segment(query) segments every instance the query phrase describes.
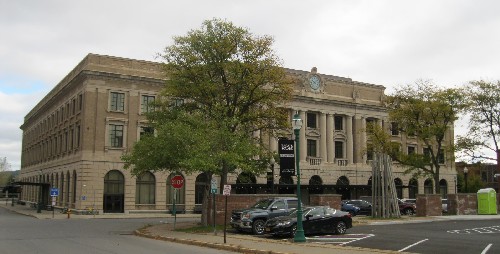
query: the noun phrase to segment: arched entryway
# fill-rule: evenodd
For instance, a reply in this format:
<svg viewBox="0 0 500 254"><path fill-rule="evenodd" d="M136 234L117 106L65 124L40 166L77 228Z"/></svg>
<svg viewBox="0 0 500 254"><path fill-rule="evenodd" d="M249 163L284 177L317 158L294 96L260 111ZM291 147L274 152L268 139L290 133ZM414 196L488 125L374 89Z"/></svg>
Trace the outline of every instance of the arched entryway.
<svg viewBox="0 0 500 254"><path fill-rule="evenodd" d="M447 199L448 189L448 185L446 180L445 179L441 179L439 183L440 187L440 194L442 199Z"/></svg>
<svg viewBox="0 0 500 254"><path fill-rule="evenodd" d="M236 182L236 194L255 194L257 193L256 184L256 178L253 174L246 172L242 172L242 173L238 175Z"/></svg>
<svg viewBox="0 0 500 254"><path fill-rule="evenodd" d="M116 170L111 170L105 175L104 180L104 188L103 205L103 209L104 213L124 213L124 176L120 171Z"/></svg>
<svg viewBox="0 0 500 254"><path fill-rule="evenodd" d="M323 182L320 176L316 175L315 175L311 177L309 181L309 187L308 185L309 194L323 194L324 190L323 185L322 187Z"/></svg>
<svg viewBox="0 0 500 254"><path fill-rule="evenodd" d="M208 175L205 173L201 173L196 177L195 184L195 207L194 209L195 213L201 213L202 211L202 206L204 193L205 189L208 189L209 182L208 179Z"/></svg>
<svg viewBox="0 0 500 254"><path fill-rule="evenodd" d="M394 181L396 189L397 197L400 199L404 198L403 197L403 183L401 179L399 178L395 178Z"/></svg>
<svg viewBox="0 0 500 254"><path fill-rule="evenodd" d="M409 190L409 198L412 199L416 199L416 195L418 194L418 180L414 178L413 178L411 179L410 179L408 188Z"/></svg>
<svg viewBox="0 0 500 254"><path fill-rule="evenodd" d="M294 182L291 176L287 175L283 175L285 176L281 176L279 180L278 193L281 194L295 194L296 187L294 184Z"/></svg>
<svg viewBox="0 0 500 254"><path fill-rule="evenodd" d="M346 176L343 176L339 177L336 183L336 190L337 194L341 194L342 196L341 200L346 200L351 199L351 195L349 187L349 180Z"/></svg>
<svg viewBox="0 0 500 254"><path fill-rule="evenodd" d="M433 194L433 181L431 179L427 179L426 181L425 179L424 186L424 194Z"/></svg>

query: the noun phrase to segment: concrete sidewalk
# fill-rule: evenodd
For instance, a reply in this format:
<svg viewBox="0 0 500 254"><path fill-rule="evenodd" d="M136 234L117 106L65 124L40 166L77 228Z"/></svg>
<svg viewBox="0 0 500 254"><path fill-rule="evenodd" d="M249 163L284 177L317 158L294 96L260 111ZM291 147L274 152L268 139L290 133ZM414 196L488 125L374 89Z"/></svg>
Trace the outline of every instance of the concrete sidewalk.
<svg viewBox="0 0 500 254"><path fill-rule="evenodd" d="M360 248L330 244L312 243L313 242L301 243L295 243L288 240L282 240L256 236L248 234L238 234L228 229L226 236L226 243L224 243L224 237L223 232L212 233L189 233L173 230L173 226L170 222L169 224L160 224L141 229L136 230L136 235L159 240L169 241L243 253L257 253L276 254L295 253L320 254L332 252L335 253L355 254L370 253L401 253L401 252ZM353 222L354 226L364 224L388 224L417 223L447 220L477 220L500 219L500 215L462 215L458 216L443 216L421 217L411 216L393 220L374 220L369 217L357 216L353 218ZM10 202L0 202L0 206L13 211L40 219L68 219L68 215L58 212L44 211L37 213L36 209L21 205L17 205L11 206ZM119 214L77 215L70 215L70 219L88 219L129 218L166 218L165 222L174 217L170 214L160 213L153 213L133 214L121 213ZM177 218L199 218L200 214L178 214ZM188 223L186 224L178 223L177 228L196 226L196 223Z"/></svg>

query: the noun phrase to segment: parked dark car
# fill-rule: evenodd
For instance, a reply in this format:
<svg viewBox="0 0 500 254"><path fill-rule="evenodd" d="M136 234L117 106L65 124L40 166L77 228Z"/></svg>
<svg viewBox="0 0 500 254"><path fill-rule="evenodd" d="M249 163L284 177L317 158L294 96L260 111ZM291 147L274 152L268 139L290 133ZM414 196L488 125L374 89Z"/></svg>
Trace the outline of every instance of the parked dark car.
<svg viewBox="0 0 500 254"><path fill-rule="evenodd" d="M308 207L303 210L302 222L303 224L304 234L308 235L328 233L340 234L344 234L348 228L352 228L352 219L350 213L341 211L336 209L325 206L315 206L313 207ZM285 235L294 236L297 228L297 209L287 216L282 216L270 219L265 223L265 232L272 235Z"/></svg>
<svg viewBox="0 0 500 254"><path fill-rule="evenodd" d="M345 200L341 202L343 203L350 204L356 206L360 208L359 212L356 214L371 215L372 209L372 205L370 202L363 200Z"/></svg>
<svg viewBox="0 0 500 254"><path fill-rule="evenodd" d="M341 207L341 211L348 212L353 216L355 216L359 213L360 209L360 208L352 204L349 204L342 202Z"/></svg>

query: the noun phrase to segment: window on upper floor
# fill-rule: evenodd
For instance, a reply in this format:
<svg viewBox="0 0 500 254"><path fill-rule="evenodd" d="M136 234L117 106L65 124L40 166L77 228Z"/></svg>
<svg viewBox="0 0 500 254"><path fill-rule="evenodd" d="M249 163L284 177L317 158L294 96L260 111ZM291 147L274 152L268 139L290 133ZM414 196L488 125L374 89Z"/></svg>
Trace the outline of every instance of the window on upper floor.
<svg viewBox="0 0 500 254"><path fill-rule="evenodd" d="M124 111L125 107L125 95L124 93L116 92L111 92L110 95L110 110L113 111Z"/></svg>
<svg viewBox="0 0 500 254"><path fill-rule="evenodd" d="M399 123L393 122L391 124L391 135L396 136L398 136L400 133L399 127L398 124Z"/></svg>
<svg viewBox="0 0 500 254"><path fill-rule="evenodd" d="M344 142L340 141L335 141L335 159L340 159L344 158Z"/></svg>
<svg viewBox="0 0 500 254"><path fill-rule="evenodd" d="M317 140L311 139L307 139L307 156L314 157L318 156L317 155Z"/></svg>
<svg viewBox="0 0 500 254"><path fill-rule="evenodd" d="M407 149L407 153L408 155L415 154L416 150L416 147L414 146L408 146Z"/></svg>
<svg viewBox="0 0 500 254"><path fill-rule="evenodd" d="M154 110L154 106L152 105L155 99L155 96L147 95L142 95L141 100L141 113L153 112Z"/></svg>
<svg viewBox="0 0 500 254"><path fill-rule="evenodd" d="M343 130L343 117L341 116L334 116L334 127L336 131L340 131Z"/></svg>
<svg viewBox="0 0 500 254"><path fill-rule="evenodd" d="M111 124L110 123L109 128L110 146L116 148L123 147L124 127L124 125L115 124Z"/></svg>
<svg viewBox="0 0 500 254"><path fill-rule="evenodd" d="M140 127L140 137L138 138L142 139L145 135L153 135L154 133L154 128L152 127L151 127L144 126Z"/></svg>
<svg viewBox="0 0 500 254"><path fill-rule="evenodd" d="M440 149L440 153L438 155L438 163L441 164L445 164L445 153L444 149Z"/></svg>
<svg viewBox="0 0 500 254"><path fill-rule="evenodd" d="M307 128L317 128L317 114L315 113L307 113Z"/></svg>

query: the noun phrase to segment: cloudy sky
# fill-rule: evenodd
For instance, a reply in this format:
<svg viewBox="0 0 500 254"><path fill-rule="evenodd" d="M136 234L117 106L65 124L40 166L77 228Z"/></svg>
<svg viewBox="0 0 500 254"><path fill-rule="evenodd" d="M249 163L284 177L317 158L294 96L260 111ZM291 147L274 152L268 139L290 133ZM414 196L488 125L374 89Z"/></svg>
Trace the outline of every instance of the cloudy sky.
<svg viewBox="0 0 500 254"><path fill-rule="evenodd" d="M364 1L358 0L341 1L267 0L190 0L176 1L154 0L148 1L110 0L61 1L53 0L0 0L0 158L7 157L14 171L20 168L20 161L22 134L19 128L29 110L89 53L93 53L145 60L160 61L154 57L172 42L172 36L185 35L188 30L199 28L203 20L216 17L228 20L239 26L248 28L252 33L272 35L275 39L275 49L287 68L306 70L316 67L320 73L349 77L354 80L386 86L389 94L398 85L408 84L420 79L432 79L436 84L448 87L462 85L468 81L481 79L500 80L500 1L425 0L417 1L391 0Z"/></svg>

